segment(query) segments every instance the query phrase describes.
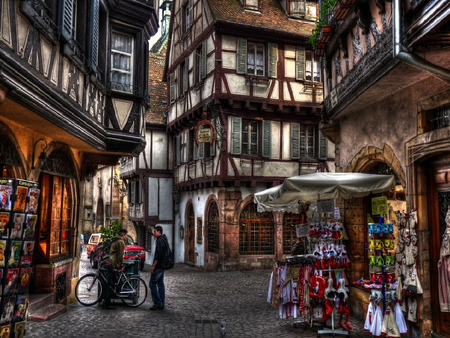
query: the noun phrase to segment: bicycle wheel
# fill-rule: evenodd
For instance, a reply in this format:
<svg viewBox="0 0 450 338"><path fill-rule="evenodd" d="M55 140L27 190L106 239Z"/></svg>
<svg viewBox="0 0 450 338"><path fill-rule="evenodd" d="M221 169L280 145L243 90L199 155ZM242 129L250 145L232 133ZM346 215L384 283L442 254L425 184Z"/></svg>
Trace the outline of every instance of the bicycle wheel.
<svg viewBox="0 0 450 338"><path fill-rule="evenodd" d="M102 283L98 278L96 274L89 274L82 277L78 282L76 286L75 294L77 299L82 305L89 306L96 304L101 298L102 294Z"/></svg>
<svg viewBox="0 0 450 338"><path fill-rule="evenodd" d="M130 277L125 280L121 287L119 295L125 304L131 307L135 307L139 306L146 300L147 296L147 288L145 283L143 279L139 277L135 276L134 277Z"/></svg>

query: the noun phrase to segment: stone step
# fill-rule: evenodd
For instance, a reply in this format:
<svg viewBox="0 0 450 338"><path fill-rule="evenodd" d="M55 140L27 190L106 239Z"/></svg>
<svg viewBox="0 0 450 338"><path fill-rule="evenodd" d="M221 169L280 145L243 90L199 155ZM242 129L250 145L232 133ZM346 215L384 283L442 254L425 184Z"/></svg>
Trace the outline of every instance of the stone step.
<svg viewBox="0 0 450 338"><path fill-rule="evenodd" d="M54 295L51 293L46 293L44 294L30 294L29 301L28 312L29 314L34 312L41 308L54 303Z"/></svg>
<svg viewBox="0 0 450 338"><path fill-rule="evenodd" d="M59 315L66 312L66 306L62 304L51 304L43 307L39 309L32 313L29 313L28 318L29 321L46 321Z"/></svg>

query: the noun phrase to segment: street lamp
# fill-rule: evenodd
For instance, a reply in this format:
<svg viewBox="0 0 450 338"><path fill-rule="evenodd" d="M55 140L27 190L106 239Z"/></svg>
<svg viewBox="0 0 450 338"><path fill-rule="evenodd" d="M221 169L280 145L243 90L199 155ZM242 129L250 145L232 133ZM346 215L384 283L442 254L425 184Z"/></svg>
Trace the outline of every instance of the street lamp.
<svg viewBox="0 0 450 338"><path fill-rule="evenodd" d="M32 161L32 165L31 169L33 170L35 167L34 163L35 159L35 149L37 144L41 141L45 143L45 147L44 145L41 145L42 150L41 153L38 158L39 162L40 169L43 170L45 167L45 163L47 159L47 157L44 151L46 148L48 144L47 143L44 139L38 139L34 144L33 148Z"/></svg>

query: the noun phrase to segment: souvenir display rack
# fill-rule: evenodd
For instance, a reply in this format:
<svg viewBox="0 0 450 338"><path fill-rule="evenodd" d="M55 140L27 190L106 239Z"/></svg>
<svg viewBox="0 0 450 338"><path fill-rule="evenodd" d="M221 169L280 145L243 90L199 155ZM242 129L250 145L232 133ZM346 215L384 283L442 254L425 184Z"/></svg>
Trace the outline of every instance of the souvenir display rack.
<svg viewBox="0 0 450 338"><path fill-rule="evenodd" d="M40 191L38 183L17 179L0 179L0 336L23 337L25 333L25 329L29 299L29 289L32 271L32 260L35 243L35 230L37 219L37 214Z"/></svg>

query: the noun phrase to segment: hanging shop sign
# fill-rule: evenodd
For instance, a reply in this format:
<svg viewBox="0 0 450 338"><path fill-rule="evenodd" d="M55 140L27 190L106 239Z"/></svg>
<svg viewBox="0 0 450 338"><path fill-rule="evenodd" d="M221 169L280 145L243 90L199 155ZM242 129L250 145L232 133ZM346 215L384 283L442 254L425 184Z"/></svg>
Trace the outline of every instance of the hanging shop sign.
<svg viewBox="0 0 450 338"><path fill-rule="evenodd" d="M204 120L200 122L199 122L195 129L194 134L194 141L196 146L199 147L199 142L204 143L210 143L210 146L213 146L216 138L216 131L213 125L210 121ZM203 125L204 126L201 130L199 127Z"/></svg>
<svg viewBox="0 0 450 338"><path fill-rule="evenodd" d="M374 215L378 215L385 214L387 211L387 197L385 196L381 197L378 197L372 198L372 214Z"/></svg>
<svg viewBox="0 0 450 338"><path fill-rule="evenodd" d="M309 223L304 223L302 224L296 224L296 234L297 238L304 237L308 237L310 232L310 228Z"/></svg>

